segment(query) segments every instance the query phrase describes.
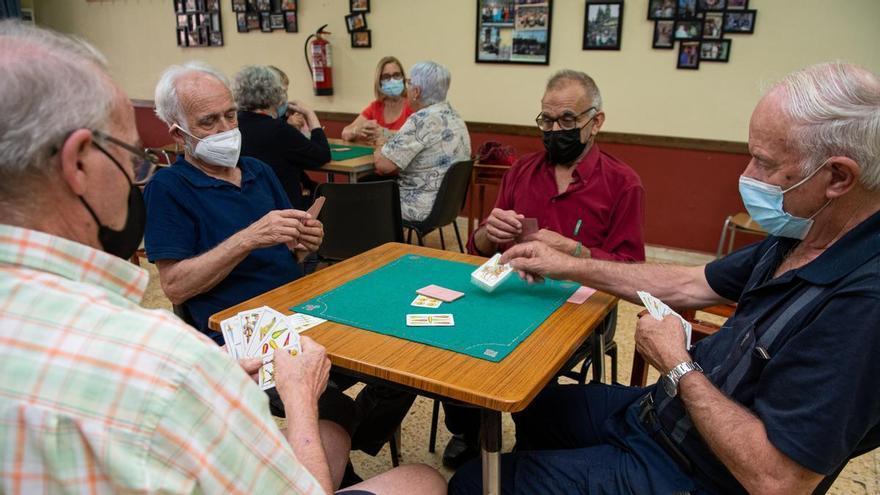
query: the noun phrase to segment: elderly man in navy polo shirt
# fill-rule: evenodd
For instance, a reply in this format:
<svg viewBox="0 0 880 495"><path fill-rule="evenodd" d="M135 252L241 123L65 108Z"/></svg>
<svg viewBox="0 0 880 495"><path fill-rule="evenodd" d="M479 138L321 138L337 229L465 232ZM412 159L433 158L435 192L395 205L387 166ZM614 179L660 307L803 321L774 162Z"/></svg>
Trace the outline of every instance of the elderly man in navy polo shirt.
<svg viewBox="0 0 880 495"><path fill-rule="evenodd" d="M750 162L738 181L742 198L750 214L771 234L768 238L703 267L628 264L574 258L537 241L516 246L503 255L526 279L572 279L636 302L636 290L648 291L676 308L698 308L728 301L738 301L738 309L719 332L687 350L681 323L671 315L660 321L645 315L636 328L636 348L662 373L660 383L646 389L600 385L555 386L543 391L525 411L517 415L517 452L502 457L503 493L800 493L823 492L849 459L880 445L880 330L880 77L861 67L829 62L790 75L768 92L753 111L749 131ZM476 493L480 488L479 465L468 465L452 479L450 493Z"/></svg>

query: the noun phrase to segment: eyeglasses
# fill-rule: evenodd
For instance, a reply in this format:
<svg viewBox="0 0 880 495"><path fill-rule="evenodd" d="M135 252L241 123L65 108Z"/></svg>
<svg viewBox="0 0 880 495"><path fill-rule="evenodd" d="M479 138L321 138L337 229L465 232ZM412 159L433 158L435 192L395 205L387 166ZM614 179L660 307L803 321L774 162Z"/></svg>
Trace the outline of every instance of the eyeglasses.
<svg viewBox="0 0 880 495"><path fill-rule="evenodd" d="M591 107L581 113L576 115L567 113L555 119L548 118L543 112L536 117L535 121L539 129L546 132L552 131L554 124L558 123L561 130L570 130L576 128L578 125L578 119L589 112L597 110L595 107Z"/></svg>
<svg viewBox="0 0 880 495"><path fill-rule="evenodd" d="M394 72L396 73L387 74L383 74L379 77L381 82L386 82L392 80L392 79L399 80L403 79L403 74L400 72Z"/></svg>
<svg viewBox="0 0 880 495"><path fill-rule="evenodd" d="M99 139L113 144L120 147L133 154L132 162L134 170L134 177L133 184L139 186L145 185L153 176L161 163L161 159L157 153L150 149L142 149L129 144L122 141L100 131L93 131L93 134Z"/></svg>

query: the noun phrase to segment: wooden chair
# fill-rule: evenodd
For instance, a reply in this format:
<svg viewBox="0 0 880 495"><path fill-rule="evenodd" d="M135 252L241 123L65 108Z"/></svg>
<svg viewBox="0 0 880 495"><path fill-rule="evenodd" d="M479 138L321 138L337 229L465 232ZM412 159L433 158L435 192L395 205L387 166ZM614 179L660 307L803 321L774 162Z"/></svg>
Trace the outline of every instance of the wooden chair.
<svg viewBox="0 0 880 495"><path fill-rule="evenodd" d="M745 212L740 212L726 218L724 223L716 254L716 258L721 258L723 255L728 254L733 250L735 236L737 232L760 236L766 236L767 232ZM727 246L726 253L724 250L726 241Z"/></svg>

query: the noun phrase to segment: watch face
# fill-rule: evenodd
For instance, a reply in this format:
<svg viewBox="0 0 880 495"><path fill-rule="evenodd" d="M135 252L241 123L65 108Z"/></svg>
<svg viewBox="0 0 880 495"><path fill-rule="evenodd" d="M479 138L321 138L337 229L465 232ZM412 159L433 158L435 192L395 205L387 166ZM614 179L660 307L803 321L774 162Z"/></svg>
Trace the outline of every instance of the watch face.
<svg viewBox="0 0 880 495"><path fill-rule="evenodd" d="M677 394L677 387L673 380L667 375L663 375L660 380L663 386L666 393L670 397L675 397Z"/></svg>

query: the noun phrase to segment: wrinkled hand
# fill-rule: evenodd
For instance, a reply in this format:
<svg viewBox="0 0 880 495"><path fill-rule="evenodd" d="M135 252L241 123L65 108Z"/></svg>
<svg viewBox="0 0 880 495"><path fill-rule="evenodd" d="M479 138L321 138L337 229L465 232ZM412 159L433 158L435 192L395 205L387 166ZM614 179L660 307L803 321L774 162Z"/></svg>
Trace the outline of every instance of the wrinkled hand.
<svg viewBox="0 0 880 495"><path fill-rule="evenodd" d="M275 210L271 211L245 229L244 233L251 250L283 244L299 243L304 231L309 228L302 223L311 218L307 213L299 210L287 209L289 210Z"/></svg>
<svg viewBox="0 0 880 495"><path fill-rule="evenodd" d="M358 138L366 141L370 141L374 142L378 139L383 135L381 126L379 126L376 120L368 120L362 124L359 130L358 134Z"/></svg>
<svg viewBox="0 0 880 495"><path fill-rule="evenodd" d="M257 373L262 365L262 358L244 358L238 360L239 366L256 382L258 381L258 377Z"/></svg>
<svg viewBox="0 0 880 495"><path fill-rule="evenodd" d="M523 241L539 241L558 251L560 251L566 254L572 254L576 247L577 242L551 230L541 229L540 230L524 238Z"/></svg>
<svg viewBox="0 0 880 495"><path fill-rule="evenodd" d="M486 222L485 227L488 240L495 244L504 244L513 242L522 232L522 226L521 219L525 218L524 215L519 214L512 210L505 210L493 208Z"/></svg>
<svg viewBox="0 0 880 495"><path fill-rule="evenodd" d="M500 259L500 263L509 263L518 273L521 278L529 282L541 282L545 278L562 279L566 278L566 274L570 271L571 264L576 259L539 242L529 242L516 245L507 250Z"/></svg>
<svg viewBox="0 0 880 495"><path fill-rule="evenodd" d="M290 356L289 352L278 351L274 352L274 376L276 387L280 397L285 404L299 404L317 407L317 400L326 388L331 367L331 363L326 354L325 348L308 337L301 336L302 353L296 356Z"/></svg>
<svg viewBox="0 0 880 495"><path fill-rule="evenodd" d="M307 122L305 117L302 113L294 112L289 114L287 118L287 123L292 126L300 130L306 128Z"/></svg>
<svg viewBox="0 0 880 495"><path fill-rule="evenodd" d="M324 233L322 222L316 219L308 219L301 222L303 225L300 231L300 235L298 242L292 250L305 253L313 252L317 251L323 241Z"/></svg>
<svg viewBox="0 0 880 495"><path fill-rule="evenodd" d="M684 361L691 360L686 348L686 337L680 321L676 316L668 315L662 320L657 320L651 315L646 313L639 320L635 334L636 348L649 363L664 374L669 372L673 367Z"/></svg>

